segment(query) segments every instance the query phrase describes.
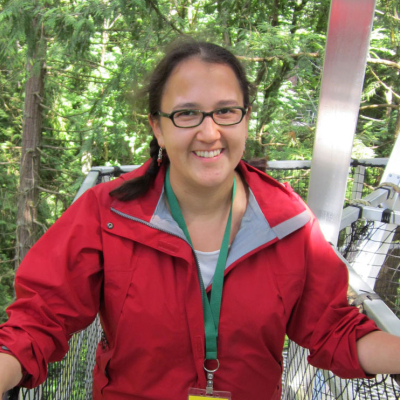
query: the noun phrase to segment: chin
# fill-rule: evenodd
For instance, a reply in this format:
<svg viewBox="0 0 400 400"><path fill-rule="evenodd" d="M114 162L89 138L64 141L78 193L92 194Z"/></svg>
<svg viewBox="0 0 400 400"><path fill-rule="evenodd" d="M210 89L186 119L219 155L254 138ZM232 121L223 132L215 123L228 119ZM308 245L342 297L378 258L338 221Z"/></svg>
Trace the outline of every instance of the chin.
<svg viewBox="0 0 400 400"><path fill-rule="evenodd" d="M228 179L229 179L227 175L223 176L222 175L216 176L210 176L204 175L206 176L196 177L198 178L194 181L200 186L208 188L217 187L223 184Z"/></svg>

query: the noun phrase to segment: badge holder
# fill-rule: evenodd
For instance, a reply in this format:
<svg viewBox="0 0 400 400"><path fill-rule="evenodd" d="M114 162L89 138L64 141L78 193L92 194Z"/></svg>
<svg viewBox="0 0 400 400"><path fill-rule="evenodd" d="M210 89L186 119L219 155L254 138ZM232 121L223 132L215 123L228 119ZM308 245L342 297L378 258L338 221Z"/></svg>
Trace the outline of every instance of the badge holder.
<svg viewBox="0 0 400 400"><path fill-rule="evenodd" d="M219 366L219 362L217 358L218 365L216 369L212 370L207 369L204 363L203 367L206 372L207 378L207 384L206 389L194 388L190 388L188 394L188 400L201 400L205 398L213 398L223 400L231 400L232 398L231 393L226 391L213 391L213 385L214 373L218 370Z"/></svg>

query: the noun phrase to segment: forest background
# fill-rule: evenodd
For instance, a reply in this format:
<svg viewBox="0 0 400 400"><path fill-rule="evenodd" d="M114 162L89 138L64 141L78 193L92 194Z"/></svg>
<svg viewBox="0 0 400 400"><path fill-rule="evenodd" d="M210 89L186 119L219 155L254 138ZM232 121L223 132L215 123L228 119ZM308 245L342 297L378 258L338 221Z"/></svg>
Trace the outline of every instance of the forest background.
<svg viewBox="0 0 400 400"><path fill-rule="evenodd" d="M245 157L267 157L271 160L305 160L311 158L330 4L330 0L234 0L0 0L0 323L6 319L4 309L13 299L13 281L15 272L27 251L69 205L91 166L142 164L148 157L148 144L151 137L147 122L146 99L137 95L146 84L146 79L168 44L183 35L214 42L230 49L241 59L255 88L252 117ZM387 157L400 130L400 31L399 4L394 0L377 0L377 4L353 154L354 158Z"/></svg>

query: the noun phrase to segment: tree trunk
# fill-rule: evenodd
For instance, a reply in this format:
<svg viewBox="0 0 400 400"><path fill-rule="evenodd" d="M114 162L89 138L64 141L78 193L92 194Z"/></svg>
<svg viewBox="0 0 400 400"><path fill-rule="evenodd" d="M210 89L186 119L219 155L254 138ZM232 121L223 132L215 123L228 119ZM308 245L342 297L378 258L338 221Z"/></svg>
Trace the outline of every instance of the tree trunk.
<svg viewBox="0 0 400 400"><path fill-rule="evenodd" d="M35 224L37 217L37 206L39 198L39 192L38 188L39 184L40 150L42 123L42 112L41 105L44 91L45 61L46 45L44 39L39 38L28 55L27 62L27 75L28 79L25 86L25 100L22 145L20 168L20 184L18 196L18 207L16 241L16 254L15 269L17 269L25 255L37 239L37 234ZM35 31L35 21L33 27Z"/></svg>
<svg viewBox="0 0 400 400"><path fill-rule="evenodd" d="M399 103L398 108L396 120L394 132L394 142L396 141L400 133L400 105Z"/></svg>

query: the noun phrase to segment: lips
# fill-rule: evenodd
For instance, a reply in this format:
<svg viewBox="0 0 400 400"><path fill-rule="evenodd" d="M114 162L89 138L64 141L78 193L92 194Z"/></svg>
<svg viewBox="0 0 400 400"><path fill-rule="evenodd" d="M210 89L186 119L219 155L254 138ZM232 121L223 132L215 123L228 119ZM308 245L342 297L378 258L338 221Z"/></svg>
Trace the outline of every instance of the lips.
<svg viewBox="0 0 400 400"><path fill-rule="evenodd" d="M198 156L204 158L210 158L218 156L221 152L223 150L219 149L218 150L206 151L195 151L194 153Z"/></svg>

